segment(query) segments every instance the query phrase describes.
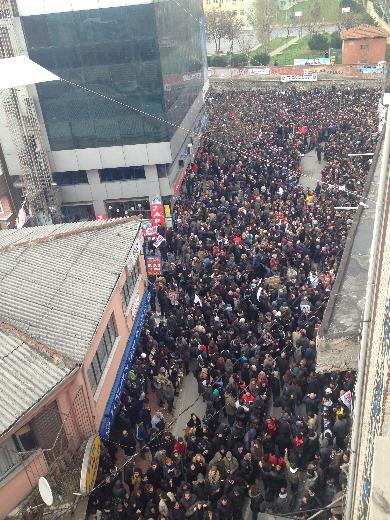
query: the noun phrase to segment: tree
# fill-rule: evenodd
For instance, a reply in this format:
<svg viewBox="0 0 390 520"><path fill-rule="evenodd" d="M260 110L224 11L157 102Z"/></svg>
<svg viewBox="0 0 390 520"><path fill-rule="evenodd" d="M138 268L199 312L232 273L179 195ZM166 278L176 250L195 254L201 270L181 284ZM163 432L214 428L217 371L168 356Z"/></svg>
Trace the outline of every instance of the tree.
<svg viewBox="0 0 390 520"><path fill-rule="evenodd" d="M246 31L241 31L237 39L239 48L241 53L248 55L251 50L255 45L254 37L252 32Z"/></svg>
<svg viewBox="0 0 390 520"><path fill-rule="evenodd" d="M250 60L252 65L263 65L265 66L269 64L270 60L270 56L268 53L262 52L263 53L256 54L252 56L251 60Z"/></svg>
<svg viewBox="0 0 390 520"><path fill-rule="evenodd" d="M334 31L331 35L330 40L330 47L336 49L340 49L342 46L342 41L340 37L340 33L338 31Z"/></svg>
<svg viewBox="0 0 390 520"><path fill-rule="evenodd" d="M323 34L315 34L310 37L310 38L308 42L308 45L311 50L320 50L318 51L326 50L329 46L329 42L327 37Z"/></svg>
<svg viewBox="0 0 390 520"><path fill-rule="evenodd" d="M315 0L307 6L307 7L303 12L302 20L302 24L307 30L309 34L313 34L318 31L322 18L322 6L326 4L322 4L319 0Z"/></svg>
<svg viewBox="0 0 390 520"><path fill-rule="evenodd" d="M233 53L233 49L234 41L238 39L241 32L244 26L243 21L231 12L225 12L223 18L224 33L224 37L230 42L230 53Z"/></svg>
<svg viewBox="0 0 390 520"><path fill-rule="evenodd" d="M230 52L233 52L234 41L237 40L243 28L243 21L240 19L230 11L222 11L219 9L214 9L205 14L206 30L208 39L213 40L215 44L215 52L217 53L221 52L220 48L222 39L225 38L230 42Z"/></svg>
<svg viewBox="0 0 390 520"><path fill-rule="evenodd" d="M270 44L272 30L277 21L278 15L278 9L275 4L276 4L275 0L254 0L253 6L249 16L249 21L255 29L260 43L264 52L268 53Z"/></svg>
<svg viewBox="0 0 390 520"><path fill-rule="evenodd" d="M214 9L204 14L205 18L207 38L214 41L215 47L215 53L219 53L221 45L221 40L224 36L224 32L222 12L218 9Z"/></svg>

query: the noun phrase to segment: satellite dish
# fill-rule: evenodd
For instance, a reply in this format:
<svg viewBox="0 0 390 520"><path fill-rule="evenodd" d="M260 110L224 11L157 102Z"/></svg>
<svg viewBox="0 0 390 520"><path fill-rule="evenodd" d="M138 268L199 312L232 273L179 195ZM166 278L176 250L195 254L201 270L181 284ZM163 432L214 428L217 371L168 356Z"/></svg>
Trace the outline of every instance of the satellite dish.
<svg viewBox="0 0 390 520"><path fill-rule="evenodd" d="M51 506L53 503L53 494L50 486L46 478L44 477L40 477L38 483L39 492L42 499L46 505Z"/></svg>

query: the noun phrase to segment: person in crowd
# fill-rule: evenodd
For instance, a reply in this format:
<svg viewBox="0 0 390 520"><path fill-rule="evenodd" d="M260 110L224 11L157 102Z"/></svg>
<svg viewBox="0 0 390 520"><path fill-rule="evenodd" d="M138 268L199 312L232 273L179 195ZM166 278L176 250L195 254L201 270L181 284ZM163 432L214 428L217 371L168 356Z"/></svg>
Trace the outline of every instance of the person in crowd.
<svg viewBox="0 0 390 520"><path fill-rule="evenodd" d="M100 510L103 517L163 520L230 520L243 518L243 505L248 499L253 520L264 512L286 514L298 511L296 518L309 518L309 511L323 507L331 497L339 496L346 484L349 462L350 403L344 395L354 388L353 372L322 374L316 373L316 339L352 222L353 211L338 211L338 206L358 206L370 166L365 157L348 157L350 153L372 153L378 133L376 109L379 91L363 88L346 89L342 92L318 87L298 91L294 87L284 90L214 92L207 98L208 123L172 208L173 228L159 230L165 239L161 274L152 281L156 301L146 318L139 343L140 356L136 358L118 405L118 414L103 452L97 481L102 483L91 494L89 508L91 516ZM172 413L183 374L195 377L199 394L193 398L205 401L205 417L186 410L186 429L177 437L172 434L162 411L164 406ZM301 170L301 155L315 148L322 167L321 180L314 190L305 188L307 181ZM124 450L126 460L121 481L117 450ZM154 242L146 237L145 251L155 252ZM151 457L140 459L140 448L150 449ZM338 516L337 506L329 513Z"/></svg>

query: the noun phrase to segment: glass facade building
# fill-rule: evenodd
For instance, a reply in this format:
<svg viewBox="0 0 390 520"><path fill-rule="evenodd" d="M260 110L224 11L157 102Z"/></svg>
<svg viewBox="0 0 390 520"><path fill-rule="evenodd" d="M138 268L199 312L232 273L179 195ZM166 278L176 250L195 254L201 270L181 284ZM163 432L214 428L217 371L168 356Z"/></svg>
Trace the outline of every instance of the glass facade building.
<svg viewBox="0 0 390 520"><path fill-rule="evenodd" d="M38 84L37 90L50 145L51 151L118 146L169 141L177 129L166 121L178 126L202 89L207 76L204 26L201 0L181 0L181 8L172 0L147 4L45 14L21 17L22 26L30 58L67 81ZM90 93L74 84L115 99L117 103ZM144 112L164 121L140 113L136 110Z"/></svg>

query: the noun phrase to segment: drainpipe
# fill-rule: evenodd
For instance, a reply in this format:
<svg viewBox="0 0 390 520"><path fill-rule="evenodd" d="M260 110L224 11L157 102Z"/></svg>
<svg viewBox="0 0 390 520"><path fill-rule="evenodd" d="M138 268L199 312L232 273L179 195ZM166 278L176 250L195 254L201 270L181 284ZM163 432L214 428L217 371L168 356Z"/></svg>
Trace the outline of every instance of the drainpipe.
<svg viewBox="0 0 390 520"><path fill-rule="evenodd" d="M387 110L386 125L379 182L373 233L370 255L364 312L363 319L359 357L353 416L353 427L351 439L351 453L349 467L349 482L348 486L346 506L343 519L350 520L357 517L353 510L353 504L355 496L359 443L363 426L361 420L362 411L364 406L363 398L366 380L366 360L369 347L369 339L373 300L374 298L376 273L380 246L379 247L383 216L386 191L387 175L389 163L390 145L390 107L388 106Z"/></svg>

